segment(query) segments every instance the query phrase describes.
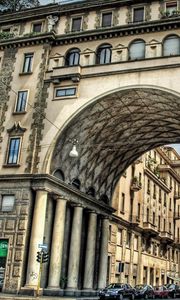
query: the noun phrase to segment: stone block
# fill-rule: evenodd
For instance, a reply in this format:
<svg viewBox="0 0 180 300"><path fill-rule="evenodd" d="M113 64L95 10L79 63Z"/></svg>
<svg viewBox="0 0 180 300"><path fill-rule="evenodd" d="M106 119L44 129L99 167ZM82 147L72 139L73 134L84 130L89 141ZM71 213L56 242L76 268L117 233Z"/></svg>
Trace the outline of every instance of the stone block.
<svg viewBox="0 0 180 300"><path fill-rule="evenodd" d="M20 250L16 250L15 252L15 256L14 257L15 261L21 261L22 259L22 251Z"/></svg>
<svg viewBox="0 0 180 300"><path fill-rule="evenodd" d="M13 277L19 277L20 275L20 270L21 272L20 266L14 266L13 271Z"/></svg>
<svg viewBox="0 0 180 300"><path fill-rule="evenodd" d="M19 219L18 229L21 230L25 230L26 228L26 220L21 219L20 221Z"/></svg>
<svg viewBox="0 0 180 300"><path fill-rule="evenodd" d="M19 247L20 246L24 244L24 236L22 234L18 234L17 237L16 243Z"/></svg>
<svg viewBox="0 0 180 300"><path fill-rule="evenodd" d="M9 239L9 244L12 245L13 245L14 241L14 234L6 234L5 232L4 237L5 238Z"/></svg>
<svg viewBox="0 0 180 300"><path fill-rule="evenodd" d="M23 190L22 196L22 200L29 200L30 196L29 198L29 192L25 190L24 192Z"/></svg>
<svg viewBox="0 0 180 300"><path fill-rule="evenodd" d="M13 230L14 232L15 228L16 222L15 220L8 220L6 221L5 230Z"/></svg>

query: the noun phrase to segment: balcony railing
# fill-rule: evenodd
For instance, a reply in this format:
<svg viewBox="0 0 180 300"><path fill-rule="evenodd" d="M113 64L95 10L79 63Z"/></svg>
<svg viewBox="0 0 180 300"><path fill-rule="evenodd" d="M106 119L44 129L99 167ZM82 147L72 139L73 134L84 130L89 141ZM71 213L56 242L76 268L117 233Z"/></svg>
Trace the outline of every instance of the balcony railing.
<svg viewBox="0 0 180 300"><path fill-rule="evenodd" d="M140 180L137 179L137 177L134 177L131 182L130 190L131 188L131 190L137 192L135 191L139 191L142 187L142 183L138 181Z"/></svg>
<svg viewBox="0 0 180 300"><path fill-rule="evenodd" d="M74 82L78 82L80 80L81 72L81 66L77 65L78 66L73 66L57 67L53 68L53 73L51 75L52 80L56 80L59 79L60 81L66 79L70 79Z"/></svg>
<svg viewBox="0 0 180 300"><path fill-rule="evenodd" d="M158 235L159 233L157 229L157 226L153 224L150 222L143 222L143 231L151 235Z"/></svg>
<svg viewBox="0 0 180 300"><path fill-rule="evenodd" d="M162 242L173 242L173 236L170 232L164 231L163 230L160 234L160 239L161 237Z"/></svg>

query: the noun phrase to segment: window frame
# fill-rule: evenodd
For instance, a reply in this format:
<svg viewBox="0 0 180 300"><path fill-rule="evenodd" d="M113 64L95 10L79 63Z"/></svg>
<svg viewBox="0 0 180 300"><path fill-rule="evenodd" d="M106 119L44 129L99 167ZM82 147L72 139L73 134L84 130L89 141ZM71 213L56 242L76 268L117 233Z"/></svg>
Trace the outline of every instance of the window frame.
<svg viewBox="0 0 180 300"><path fill-rule="evenodd" d="M178 35L174 34L169 34L171 35L167 35L163 40L162 49L162 57L167 57L176 56L180 55L180 37ZM175 54L171 53L165 54L165 49L166 51L165 47L165 43L169 40L174 38L175 39L176 37L176 40L179 40L179 51L177 55L177 53Z"/></svg>
<svg viewBox="0 0 180 300"><path fill-rule="evenodd" d="M101 27L103 28L112 27L113 25L113 12L111 11L105 11L101 13ZM110 23L112 24L108 25L103 25L103 17L106 15L110 15L111 13L111 22Z"/></svg>
<svg viewBox="0 0 180 300"><path fill-rule="evenodd" d="M132 23L138 23L145 22L145 6L136 6L134 7L133 8L132 19ZM139 10L137 9L143 9L143 20L139 21L135 21L135 10Z"/></svg>
<svg viewBox="0 0 180 300"><path fill-rule="evenodd" d="M142 39L136 39L132 41L131 41L129 45L128 46L128 61L137 61L146 59L146 42ZM135 45L139 45L137 44L142 44L144 46L143 49L143 57L136 57L134 58L131 54L131 47ZM136 51L137 53L137 50Z"/></svg>
<svg viewBox="0 0 180 300"><path fill-rule="evenodd" d="M31 25L31 32L34 33L42 33L43 32L44 22L40 20L41 21L33 22ZM32 30L34 29L34 26L38 25L41 24L41 30L40 31L36 31Z"/></svg>
<svg viewBox="0 0 180 300"><path fill-rule="evenodd" d="M23 63L22 74L31 74L33 69L34 53L32 52L28 52L30 53L24 53L24 58ZM31 58L30 62L28 62L28 67L26 72L26 60L28 57L29 55Z"/></svg>
<svg viewBox="0 0 180 300"><path fill-rule="evenodd" d="M74 85L72 86L64 86L56 87L54 90L54 100L67 99L77 98L77 89L78 87ZM75 94L71 95L67 95L57 96L57 90L67 90L69 89L73 89L75 90Z"/></svg>
<svg viewBox="0 0 180 300"><path fill-rule="evenodd" d="M22 140L22 136L16 135L18 136L11 135L13 136L9 136L7 151L6 160L6 165L9 166L19 166L20 158L21 150ZM18 150L17 154L17 158L15 163L13 162L9 162L10 155L10 151L11 141L14 140L19 140ZM14 158L14 155L13 156Z"/></svg>
<svg viewBox="0 0 180 300"><path fill-rule="evenodd" d="M96 65L103 65L110 64L112 59L112 45L110 44L103 44L99 46L96 51ZM110 56L109 54L109 59L107 63L106 60L107 54L106 52L108 49ZM101 53L104 51L105 51L105 54ZM102 61L101 63L103 57L103 64ZM103 56L102 58L101 55Z"/></svg>
<svg viewBox="0 0 180 300"><path fill-rule="evenodd" d="M173 14L174 9L172 12L168 10L168 5L170 8L173 7L175 7L175 5L173 6L173 4L177 4L176 5L176 10L175 11L179 10L178 9L178 1L166 1L165 4L165 11L167 15L169 12L169 16L172 16Z"/></svg>
<svg viewBox="0 0 180 300"><path fill-rule="evenodd" d="M29 90L19 90L16 98L14 110L14 114L20 114L25 113L27 112L26 108L27 110L27 106L29 95ZM19 94L23 92L24 92L28 93L26 94L26 98L25 102L26 101L24 110L22 110L18 111L17 109L19 97Z"/></svg>
<svg viewBox="0 0 180 300"><path fill-rule="evenodd" d="M82 31L83 17L81 16L75 16L71 18L71 32L78 32ZM74 30L73 28L73 24L74 20L76 20L79 19L80 21L80 26L78 30Z"/></svg>
<svg viewBox="0 0 180 300"><path fill-rule="evenodd" d="M66 53L65 58L65 67L69 67L78 66L80 65L80 54L81 52L79 48L73 48L69 49ZM73 64L70 63L70 55L74 56L73 58ZM78 63L74 63L74 60L75 62L77 58L75 56L78 55Z"/></svg>

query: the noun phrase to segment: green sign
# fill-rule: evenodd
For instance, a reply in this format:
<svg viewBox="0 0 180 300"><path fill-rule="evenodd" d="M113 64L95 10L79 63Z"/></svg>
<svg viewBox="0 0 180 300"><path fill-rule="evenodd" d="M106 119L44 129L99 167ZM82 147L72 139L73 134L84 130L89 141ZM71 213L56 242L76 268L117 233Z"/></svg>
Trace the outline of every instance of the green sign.
<svg viewBox="0 0 180 300"><path fill-rule="evenodd" d="M6 240L0 240L0 257L7 257L8 247L8 241Z"/></svg>

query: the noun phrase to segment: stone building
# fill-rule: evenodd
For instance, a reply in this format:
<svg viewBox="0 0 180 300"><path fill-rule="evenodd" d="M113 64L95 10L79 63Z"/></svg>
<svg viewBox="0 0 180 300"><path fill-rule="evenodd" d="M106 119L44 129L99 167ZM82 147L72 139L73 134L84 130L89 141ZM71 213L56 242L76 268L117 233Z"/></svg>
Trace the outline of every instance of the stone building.
<svg viewBox="0 0 180 300"><path fill-rule="evenodd" d="M168 1L95 0L43 6L14 13L1 13L0 18L0 249L1 265L0 274L2 290L10 292L31 292L37 287L39 270L39 264L36 260L37 251L42 244L47 244L50 257L49 261L44 267L41 285L45 294L57 294L76 295L93 293L106 285L109 219L114 211L112 203L112 195L120 177L129 166L147 151L166 144L180 143L180 93L179 36L180 32L179 1ZM170 190L164 186L164 190L167 194ZM73 152L68 157L73 145Z"/></svg>
<svg viewBox="0 0 180 300"><path fill-rule="evenodd" d="M116 212L112 218L109 231L109 281L126 282L133 285L147 283L155 286L174 282L178 283L180 278L180 268L179 229L180 206L179 202L180 198L180 157L174 149L166 146L149 151L133 163L125 172L116 188L112 202Z"/></svg>

